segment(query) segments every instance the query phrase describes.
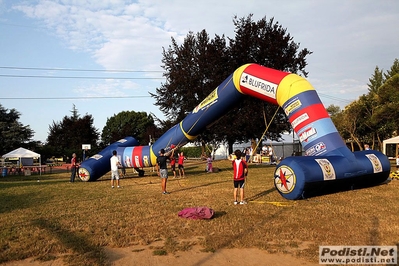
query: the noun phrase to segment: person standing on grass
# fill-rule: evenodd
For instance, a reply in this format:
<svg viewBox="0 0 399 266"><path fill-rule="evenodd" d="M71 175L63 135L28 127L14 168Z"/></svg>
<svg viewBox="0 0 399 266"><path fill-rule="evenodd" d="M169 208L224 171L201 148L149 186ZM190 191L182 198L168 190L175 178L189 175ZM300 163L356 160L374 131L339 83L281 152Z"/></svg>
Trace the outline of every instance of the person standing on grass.
<svg viewBox="0 0 399 266"><path fill-rule="evenodd" d="M162 194L169 194L171 193L167 192L166 188L168 176L167 160L169 160L169 157L165 156L165 150L163 149L160 150L160 154L158 157L156 163L158 176L161 178L161 182Z"/></svg>
<svg viewBox="0 0 399 266"><path fill-rule="evenodd" d="M398 173L399 171L399 153L396 158L396 169Z"/></svg>
<svg viewBox="0 0 399 266"><path fill-rule="evenodd" d="M117 188L121 188L120 187L119 179L120 179L119 175L119 171L118 167L122 166L117 156L117 151L115 150L114 149L112 153L113 155L110 160L111 170L111 187L114 188L114 180L116 180L116 181Z"/></svg>
<svg viewBox="0 0 399 266"><path fill-rule="evenodd" d="M208 154L207 161L207 169L206 169L208 173L212 173L213 172L212 159L211 154Z"/></svg>
<svg viewBox="0 0 399 266"><path fill-rule="evenodd" d="M232 161L233 170L234 186L234 205L240 204L242 205L247 203L244 199L244 193L245 179L248 173L248 167L247 163L243 160L241 159L242 153L239 149L234 152L236 159ZM240 188L240 202L237 201L237 196L238 188Z"/></svg>
<svg viewBox="0 0 399 266"><path fill-rule="evenodd" d="M79 168L79 166L76 159L76 153L74 153L72 154L71 165L71 174L70 181L71 183L74 182L78 168Z"/></svg>
<svg viewBox="0 0 399 266"><path fill-rule="evenodd" d="M178 177L176 175L176 157L174 155L174 150L173 150L171 155L170 160L171 169L174 175L174 178Z"/></svg>
<svg viewBox="0 0 399 266"><path fill-rule="evenodd" d="M184 159L184 154L182 151L179 155L178 162L178 167L180 178L185 178L184 165L183 165L185 158Z"/></svg>
<svg viewBox="0 0 399 266"><path fill-rule="evenodd" d="M251 153L250 149L248 146L245 150L245 161L248 163L250 159Z"/></svg>

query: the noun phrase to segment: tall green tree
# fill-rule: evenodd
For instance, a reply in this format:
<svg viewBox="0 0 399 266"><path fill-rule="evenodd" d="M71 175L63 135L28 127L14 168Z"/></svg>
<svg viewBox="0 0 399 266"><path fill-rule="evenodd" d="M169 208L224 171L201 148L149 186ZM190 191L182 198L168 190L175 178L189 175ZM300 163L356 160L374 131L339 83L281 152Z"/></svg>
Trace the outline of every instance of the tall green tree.
<svg viewBox="0 0 399 266"><path fill-rule="evenodd" d="M385 80L386 80L394 76L399 73L399 59L396 58L393 63L393 64L390 69L391 70L387 70L387 73L384 74Z"/></svg>
<svg viewBox="0 0 399 266"><path fill-rule="evenodd" d="M47 138L47 146L52 147L53 155L58 156L70 157L72 153L78 153L78 158L82 149L82 144L90 144L94 150L97 148L99 135L98 130L94 126L94 120L92 115L87 114L82 117L79 114L74 104L71 111L72 115L70 116L66 116L59 122L54 121L49 127L49 134Z"/></svg>
<svg viewBox="0 0 399 266"><path fill-rule="evenodd" d="M341 113L342 111L340 107L332 104L330 105L326 108L326 112L327 111L329 115L332 119Z"/></svg>
<svg viewBox="0 0 399 266"><path fill-rule="evenodd" d="M350 141L352 144L352 151L356 150L354 149L354 143L361 149L363 143L361 137L358 133L358 129L361 124L360 120L362 119L362 113L363 109L362 104L358 101L354 101L346 107L344 111L340 115L335 117L333 121L337 121L339 118L339 123L336 125L342 136L346 137L345 139Z"/></svg>
<svg viewBox="0 0 399 266"><path fill-rule="evenodd" d="M228 68L228 55L226 49L226 41L224 37L216 36L214 40L210 40L209 36L205 30L195 34L190 31L180 46L172 36L172 43L167 49L163 48L163 53L162 66L165 71L163 75L166 77L166 82L156 89L156 94L150 94L155 98L156 104L165 115L169 119L174 123L179 122L199 103L225 79L230 74Z"/></svg>
<svg viewBox="0 0 399 266"><path fill-rule="evenodd" d="M390 137L398 135L399 128L397 111L399 107L399 101L398 97L399 87L399 83L398 79L399 73L399 62L396 58L391 68L384 74L377 65L373 74L369 80L368 87L368 93L361 96L349 105L333 119L341 136L345 136L347 140L349 140L357 145L358 149L362 150L365 143L371 144L373 149L381 149L383 140Z"/></svg>
<svg viewBox="0 0 399 266"><path fill-rule="evenodd" d="M13 150L22 146L25 147L33 136L34 132L29 125L23 125L19 120L21 114L14 108L9 110L9 109L4 108L0 103L0 155L2 155Z"/></svg>
<svg viewBox="0 0 399 266"><path fill-rule="evenodd" d="M398 103L398 99L397 94L399 89L393 77L399 73L399 62L396 58L390 69L384 74L377 66L372 77L369 79L370 83L368 85L368 93L360 97L358 102L362 110L358 119L359 123L356 134L363 143L371 144L373 149L381 149L383 140L392 136L393 132L397 129L396 122L397 118L395 109Z"/></svg>
<svg viewBox="0 0 399 266"><path fill-rule="evenodd" d="M346 131L343 123L344 119L344 111L338 106L331 104L326 109L331 119L337 130L340 134L344 141L348 141L350 138L350 136L347 131Z"/></svg>
<svg viewBox="0 0 399 266"><path fill-rule="evenodd" d="M379 140L382 146L382 140L399 134L399 76L399 72L386 81L379 89L378 96L377 106L376 111L371 118L379 127L381 132L383 129L383 133L382 139Z"/></svg>
<svg viewBox="0 0 399 266"><path fill-rule="evenodd" d="M379 86L380 87L381 87L385 81L385 80L382 69L381 71L377 65L372 76L369 80L368 89L369 93L378 93Z"/></svg>
<svg viewBox="0 0 399 266"><path fill-rule="evenodd" d="M178 123L212 91L235 70L246 63L257 63L268 67L290 72L298 73L306 76L306 58L311 52L306 49L299 50L299 46L281 25L275 23L274 19L266 20L266 17L258 21L253 21L252 14L245 18L232 18L236 34L234 39L228 39L228 44L224 36L215 35L215 39L210 39L205 30L195 34L190 32L180 46L172 37L172 44L163 51L162 67L165 71L166 82L156 89L156 94L152 94L156 101L155 105L159 106L166 117ZM279 139L282 132L290 130L290 126L283 111L277 107L253 98L248 97L229 113L238 115L226 115L205 131L200 137L205 141L217 139L227 141L231 150L234 142L239 141L246 141L253 138L260 138L269 123L266 137L272 139Z"/></svg>
<svg viewBox="0 0 399 266"><path fill-rule="evenodd" d="M104 145L108 145L112 143L128 136L131 136L137 139L141 145L147 145L149 142L149 133L156 134L156 130L153 117L145 112L124 111L107 119L106 125L104 127L101 136L102 141ZM153 135L152 138L156 136Z"/></svg>

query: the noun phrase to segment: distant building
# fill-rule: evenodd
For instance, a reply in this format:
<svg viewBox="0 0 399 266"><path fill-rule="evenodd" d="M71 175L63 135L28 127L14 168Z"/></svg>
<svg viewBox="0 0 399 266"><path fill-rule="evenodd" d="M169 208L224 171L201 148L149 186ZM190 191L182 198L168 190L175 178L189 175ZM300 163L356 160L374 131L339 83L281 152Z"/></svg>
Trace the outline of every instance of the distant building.
<svg viewBox="0 0 399 266"><path fill-rule="evenodd" d="M299 156L303 154L302 146L298 139L293 138L292 134L286 134L282 136L283 140L280 142L267 140L259 144L257 153L260 153L261 146L265 144L269 146L269 145L273 147L274 155L278 158L283 158L295 155L295 156ZM227 159L229 155L227 146L222 146L216 150L215 155L215 159ZM250 142L246 143L237 143L233 145L233 150L239 149L243 151L246 148L251 146Z"/></svg>

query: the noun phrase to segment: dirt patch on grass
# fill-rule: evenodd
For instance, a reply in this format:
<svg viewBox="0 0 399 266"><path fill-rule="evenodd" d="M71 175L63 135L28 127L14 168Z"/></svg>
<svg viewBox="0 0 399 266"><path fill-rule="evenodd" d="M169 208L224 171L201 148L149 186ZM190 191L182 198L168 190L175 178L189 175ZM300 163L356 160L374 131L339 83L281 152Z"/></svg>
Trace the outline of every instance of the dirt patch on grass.
<svg viewBox="0 0 399 266"><path fill-rule="evenodd" d="M318 264L305 261L288 254L270 254L265 251L253 248L239 249L223 249L212 252L204 252L199 246L195 246L191 250L187 251L177 252L174 254L158 255L154 255L152 250L144 247L122 248L113 249L109 248L106 250L108 257L113 265L125 266L130 265L162 265L166 266L183 265L217 265L221 266L228 265L265 265L282 266L301 265L305 266L318 265Z"/></svg>
<svg viewBox="0 0 399 266"><path fill-rule="evenodd" d="M132 265L141 266L146 266L150 265L157 266L192 265L190 266L215 265L221 266L234 265L256 266L260 265L271 266L289 266L293 265L304 266L310 266L319 265L318 263L314 263L299 259L289 254L271 254L265 251L254 248L236 249L223 249L212 252L204 252L200 246L195 246L187 251L179 251L174 254L164 254L160 252L154 254L155 249L148 246L136 246L124 248L104 248L110 263L109 265L120 266L128 266ZM36 261L32 259L28 259L21 261L4 263L3 266L66 266L62 258L58 259L44 262Z"/></svg>

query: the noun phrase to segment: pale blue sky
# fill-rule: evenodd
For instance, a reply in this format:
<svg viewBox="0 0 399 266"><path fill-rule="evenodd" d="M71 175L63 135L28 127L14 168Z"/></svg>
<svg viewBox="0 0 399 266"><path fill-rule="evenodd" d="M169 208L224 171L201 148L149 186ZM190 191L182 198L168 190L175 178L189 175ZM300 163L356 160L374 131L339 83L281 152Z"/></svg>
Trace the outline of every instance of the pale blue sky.
<svg viewBox="0 0 399 266"><path fill-rule="evenodd" d="M212 39L215 34L233 37L232 16L244 17L253 12L255 20L274 17L291 35L301 48L307 48L314 53L308 57L309 82L314 86L325 106L333 104L343 107L367 92L367 84L377 65L385 71L391 67L395 58L399 58L399 0L340 0L311 0L291 1L269 0L228 0L210 1L171 0L167 1L155 0L130 1L126 0L32 0L28 1L10 0L0 0L0 103L7 109L16 108L21 114L21 122L35 131L34 140L46 141L50 123L61 121L65 114L69 116L74 104L81 115L90 114L94 116L94 125L101 132L108 118L122 111L144 111L164 118L147 92L154 92L163 80L161 71L162 47L169 47L171 36L181 42L189 31L198 32L205 28ZM108 70L101 72L55 70L56 69ZM144 72L113 73L109 70L156 71ZM110 79L89 79L83 77L107 77ZM43 78L43 76L66 77L71 78Z"/></svg>

